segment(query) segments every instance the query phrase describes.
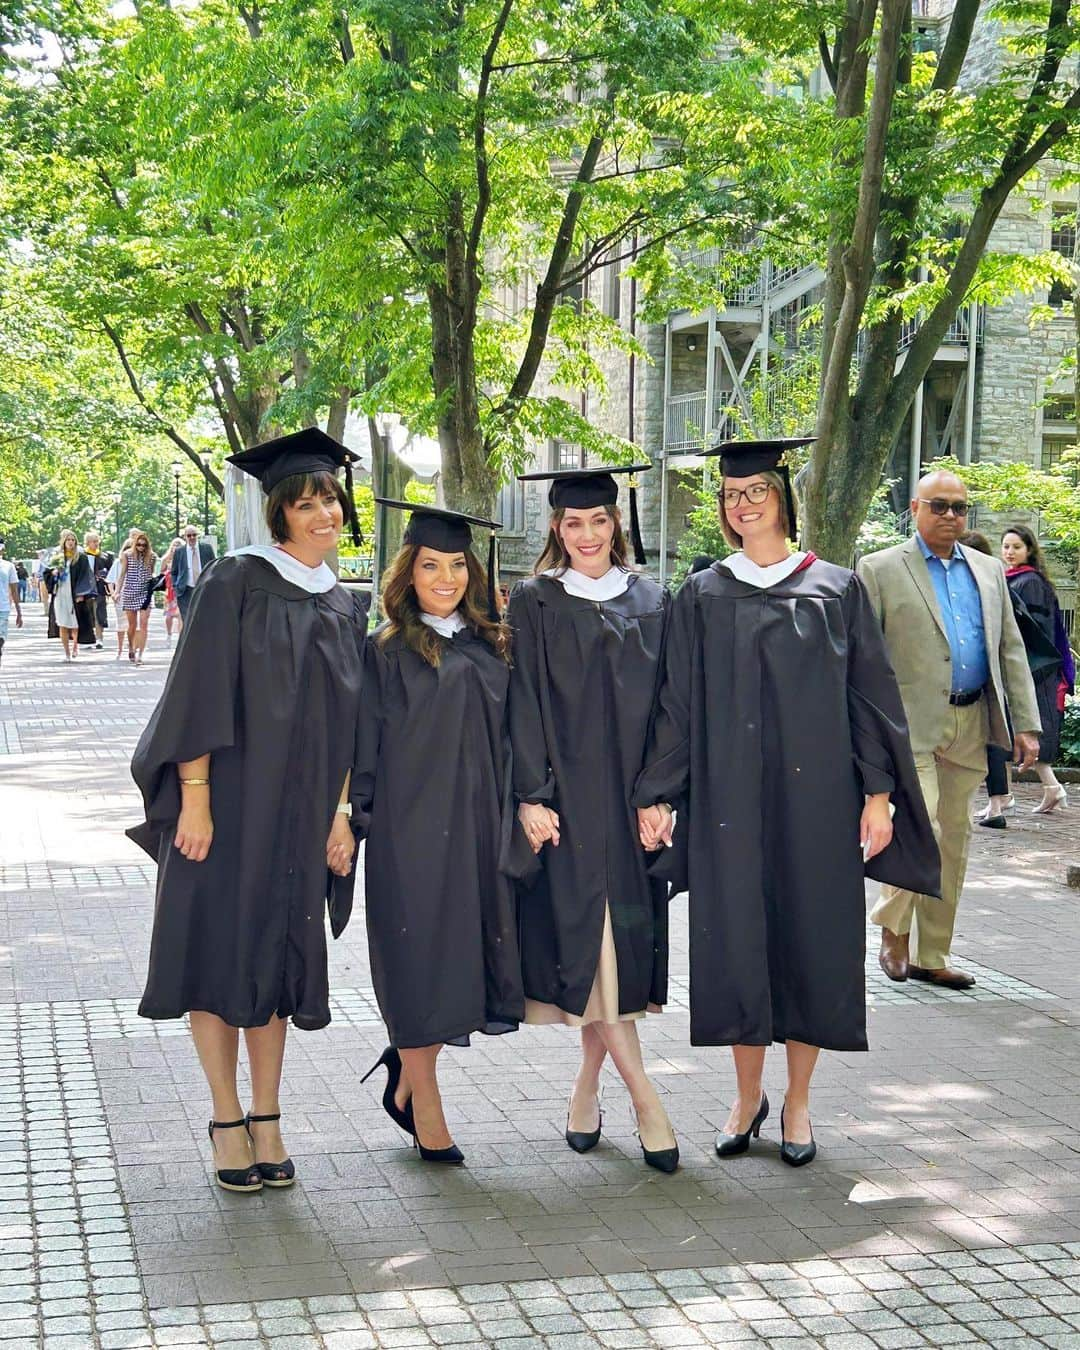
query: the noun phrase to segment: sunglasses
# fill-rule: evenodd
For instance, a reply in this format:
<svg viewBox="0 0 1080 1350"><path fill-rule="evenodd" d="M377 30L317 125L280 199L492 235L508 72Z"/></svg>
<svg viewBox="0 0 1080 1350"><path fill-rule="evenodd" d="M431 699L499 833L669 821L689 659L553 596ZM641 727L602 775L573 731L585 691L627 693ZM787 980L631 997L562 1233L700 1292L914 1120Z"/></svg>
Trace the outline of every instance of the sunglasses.
<svg viewBox="0 0 1080 1350"><path fill-rule="evenodd" d="M932 514L936 516L944 516L950 513L959 518L966 517L968 510L968 502L964 500L955 500L951 502L941 499L925 499L919 498L918 501L929 506Z"/></svg>

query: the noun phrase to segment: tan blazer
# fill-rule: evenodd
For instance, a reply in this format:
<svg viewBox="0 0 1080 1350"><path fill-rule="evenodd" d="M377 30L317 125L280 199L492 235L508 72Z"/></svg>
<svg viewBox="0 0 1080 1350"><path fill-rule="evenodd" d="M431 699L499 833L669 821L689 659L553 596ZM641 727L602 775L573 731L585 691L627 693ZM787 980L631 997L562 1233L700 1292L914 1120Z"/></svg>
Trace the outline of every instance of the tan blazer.
<svg viewBox="0 0 1080 1350"><path fill-rule="evenodd" d="M862 558L857 568L883 629L909 723L913 752L932 753L944 740L951 680L951 658L946 632L928 566L915 535L907 542ZM960 545L961 551L975 578L980 595L991 683L986 690L991 742L1004 748L1012 748L1005 717L1006 698L1015 732L1038 732L1041 728L1032 679L1009 595L1003 566L995 559Z"/></svg>

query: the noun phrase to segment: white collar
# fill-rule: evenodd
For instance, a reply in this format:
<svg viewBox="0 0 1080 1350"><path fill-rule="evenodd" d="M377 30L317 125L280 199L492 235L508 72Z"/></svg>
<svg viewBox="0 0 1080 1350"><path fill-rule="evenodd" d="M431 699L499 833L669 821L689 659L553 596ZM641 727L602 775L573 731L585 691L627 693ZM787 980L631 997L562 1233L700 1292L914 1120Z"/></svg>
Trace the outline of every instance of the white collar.
<svg viewBox="0 0 1080 1350"><path fill-rule="evenodd" d="M312 594L323 594L333 589L338 583L335 575L324 561L314 568L309 567L277 546L262 544L253 544L230 551L227 556L256 556L270 563L285 580Z"/></svg>
<svg viewBox="0 0 1080 1350"><path fill-rule="evenodd" d="M543 574L561 583L567 594L596 602L606 601L624 593L628 589L630 572L614 564L602 577L594 578L572 568L547 570Z"/></svg>
<svg viewBox="0 0 1080 1350"><path fill-rule="evenodd" d="M802 565L807 555L802 551L796 551L777 563L764 567L759 566L741 552L733 553L722 560L722 565L730 570L737 579L761 589L767 589L787 578Z"/></svg>
<svg viewBox="0 0 1080 1350"><path fill-rule="evenodd" d="M458 632L468 626L459 611L455 609L449 616L443 617L421 611L420 616L422 622L433 629L445 638L450 639Z"/></svg>

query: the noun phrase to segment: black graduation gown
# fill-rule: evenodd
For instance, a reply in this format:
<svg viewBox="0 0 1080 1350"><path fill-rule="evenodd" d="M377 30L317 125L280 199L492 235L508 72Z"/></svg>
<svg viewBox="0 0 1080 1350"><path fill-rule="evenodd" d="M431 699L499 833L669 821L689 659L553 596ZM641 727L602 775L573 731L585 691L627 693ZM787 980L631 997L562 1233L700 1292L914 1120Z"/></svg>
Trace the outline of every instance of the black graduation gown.
<svg viewBox="0 0 1080 1350"><path fill-rule="evenodd" d="M361 701L366 624L365 598L340 586L315 596L285 580L268 561L248 555L222 558L206 568L196 589L165 688L136 749L131 769L144 798L146 820L128 834L158 860L159 870L148 979L139 1012L149 1018L176 1018L193 1009L213 1012L234 1027L261 1026L277 1013L304 1029L318 1029L330 1021L324 913L329 899L333 932L339 936L350 914L353 878L335 878L326 866L326 843L352 756L354 728ZM172 845L180 806L176 765L209 752L214 839L206 861L190 862Z"/></svg>
<svg viewBox="0 0 1080 1350"><path fill-rule="evenodd" d="M408 1049L461 1040L474 1031L512 1031L524 1016L513 887L500 870L500 858L509 855L514 824L510 794L509 742L505 726L509 667L488 643L466 629L444 640L440 665L433 668L396 635L383 645L373 634L367 650L368 681L357 730L351 797L356 828L366 837L365 886L368 937L373 986L393 1046ZM527 847L518 825L519 846Z"/></svg>
<svg viewBox="0 0 1080 1350"><path fill-rule="evenodd" d="M1021 632L1027 646L1041 725L1039 760L1052 764L1059 755L1062 714L1058 708L1058 687L1062 679L1060 657L1056 665L1048 659L1049 652L1055 649L1055 613L1057 601L1053 587L1035 570L1015 574L1007 579L1013 598L1021 600L1042 640L1038 643L1040 659L1033 659L1034 635L1029 627L1021 622Z"/></svg>
<svg viewBox="0 0 1080 1350"><path fill-rule="evenodd" d="M924 894L939 894L939 857L913 763L902 703L880 630L861 582L848 570L818 560L766 590L744 583L719 564L687 579L675 599L666 655L666 673L650 745L633 799L643 807L665 800L678 807L677 846L656 858L661 874L685 851L690 905L690 999L692 1044L764 1044L789 1038L833 1050L865 1050L865 889L858 829L865 793L890 792L895 810L893 843L865 866L865 875Z"/></svg>
<svg viewBox="0 0 1080 1350"><path fill-rule="evenodd" d="M93 597L97 594L90 557L80 550L69 568L66 582L61 583L54 568L46 569L45 579L50 598L47 619L47 638L60 638L60 630L55 619L55 603L57 587L62 584L69 585L77 622L77 642L85 646L93 645L96 639L94 622L95 612Z"/></svg>
<svg viewBox="0 0 1080 1350"><path fill-rule="evenodd" d="M668 950L666 885L649 879L630 797L641 764L660 677L670 602L668 592L646 576L631 575L625 593L602 603L569 595L558 580L538 575L518 584L511 595L507 618L513 631L510 719L516 800L550 806L560 818L560 844L541 849L542 868L531 888L521 887L521 940L526 996L581 1017L595 980L603 936L605 905L609 906L618 970L620 1014L629 1014L666 1001Z"/></svg>

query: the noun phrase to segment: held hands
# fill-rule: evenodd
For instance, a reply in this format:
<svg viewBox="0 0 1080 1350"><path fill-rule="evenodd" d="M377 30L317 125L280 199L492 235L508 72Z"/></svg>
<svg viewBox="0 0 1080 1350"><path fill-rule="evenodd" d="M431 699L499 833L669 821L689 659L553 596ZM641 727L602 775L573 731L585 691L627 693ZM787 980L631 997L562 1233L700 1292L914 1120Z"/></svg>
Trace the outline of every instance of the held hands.
<svg viewBox="0 0 1080 1350"><path fill-rule="evenodd" d="M1014 740L1013 761L1021 770L1029 768L1036 763L1039 757L1040 744L1038 736L1030 732L1016 732Z"/></svg>
<svg viewBox="0 0 1080 1350"><path fill-rule="evenodd" d="M545 843L550 842L557 847L560 840L560 824L558 814L553 810L541 804L520 803L518 810L518 817L533 853L538 854Z"/></svg>
<svg viewBox="0 0 1080 1350"><path fill-rule="evenodd" d="M347 876L351 870L353 856L356 848L355 839L347 818L343 813L336 813L327 842L327 865L330 871L339 876Z"/></svg>
<svg viewBox="0 0 1080 1350"><path fill-rule="evenodd" d="M653 806L637 810L640 843L646 851L655 851L663 845L672 847L673 815L671 808L665 802Z"/></svg>
<svg viewBox="0 0 1080 1350"><path fill-rule="evenodd" d="M863 862L868 861L883 851L892 842L893 832L889 795L885 792L866 797L860 823L860 841L863 852Z"/></svg>
<svg viewBox="0 0 1080 1350"><path fill-rule="evenodd" d="M208 792L203 791L196 798L192 793L192 800L188 800L189 794L185 794L178 819L174 844L184 857L190 861L201 862L207 858L213 838L213 826Z"/></svg>

